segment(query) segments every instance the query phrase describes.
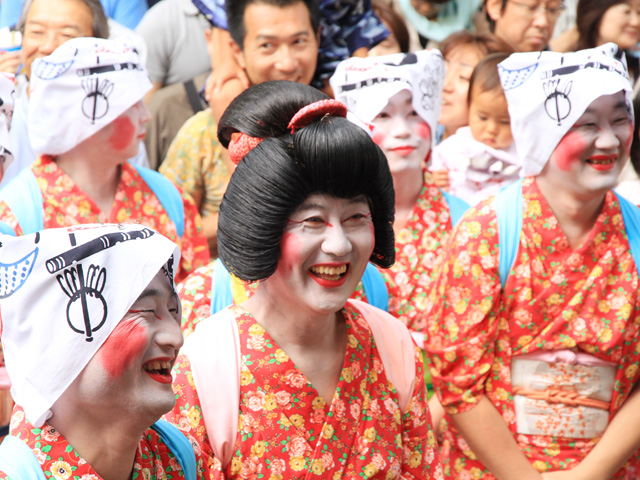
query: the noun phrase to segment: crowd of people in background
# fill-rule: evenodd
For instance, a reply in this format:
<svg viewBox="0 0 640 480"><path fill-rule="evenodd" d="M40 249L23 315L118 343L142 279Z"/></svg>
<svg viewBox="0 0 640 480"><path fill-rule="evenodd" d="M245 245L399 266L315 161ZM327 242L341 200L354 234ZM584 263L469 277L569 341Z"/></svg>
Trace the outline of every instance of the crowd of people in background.
<svg viewBox="0 0 640 480"><path fill-rule="evenodd" d="M0 0L0 437L0 479L126 480L131 479L367 479L640 480L640 129L635 119L640 103L640 0Z"/></svg>

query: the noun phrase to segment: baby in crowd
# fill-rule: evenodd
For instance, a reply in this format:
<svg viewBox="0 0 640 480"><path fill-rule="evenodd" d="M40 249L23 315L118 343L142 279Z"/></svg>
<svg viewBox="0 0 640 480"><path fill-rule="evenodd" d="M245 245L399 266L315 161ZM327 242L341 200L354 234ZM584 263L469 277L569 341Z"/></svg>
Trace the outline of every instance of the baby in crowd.
<svg viewBox="0 0 640 480"><path fill-rule="evenodd" d="M432 162L430 167L437 185L472 205L495 193L502 187L518 179L521 168L513 140L506 98L498 74L498 64L506 58L509 54L497 53L486 57L476 66L471 77L468 96L469 112L469 125L458 129L455 134L444 140L434 148Z"/></svg>

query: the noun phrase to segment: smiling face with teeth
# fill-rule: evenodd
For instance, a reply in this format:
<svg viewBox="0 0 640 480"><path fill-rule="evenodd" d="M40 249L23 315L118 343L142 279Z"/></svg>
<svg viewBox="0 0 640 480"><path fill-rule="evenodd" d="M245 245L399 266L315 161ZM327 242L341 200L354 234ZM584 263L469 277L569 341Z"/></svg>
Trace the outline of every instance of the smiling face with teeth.
<svg viewBox="0 0 640 480"><path fill-rule="evenodd" d="M173 407L175 400L171 386L171 369L183 341L180 325L181 311L180 303L172 284L161 269L138 298L95 355L64 394L67 401L74 402L77 408L91 409L112 408L127 409L127 413L151 424Z"/></svg>
<svg viewBox="0 0 640 480"><path fill-rule="evenodd" d="M633 119L627 108L624 92L601 96L589 105L585 112L559 143L539 177L544 181L552 182L560 188L570 190L580 195L602 194L614 187L622 170L628 159L633 129Z"/></svg>
<svg viewBox="0 0 640 480"><path fill-rule="evenodd" d="M318 313L333 314L341 309L360 281L374 247L374 228L367 199L363 195L348 200L323 194L310 195L291 215L281 242L281 253L276 273L260 283L258 289L269 295L277 295L278 299L301 311L312 311Z"/></svg>

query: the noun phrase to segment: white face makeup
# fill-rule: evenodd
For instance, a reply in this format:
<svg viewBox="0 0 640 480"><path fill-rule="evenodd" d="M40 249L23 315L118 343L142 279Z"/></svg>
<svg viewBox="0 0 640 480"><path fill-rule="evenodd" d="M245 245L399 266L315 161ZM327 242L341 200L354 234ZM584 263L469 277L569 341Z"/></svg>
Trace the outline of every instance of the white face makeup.
<svg viewBox="0 0 640 480"><path fill-rule="evenodd" d="M111 410L114 416L120 412L154 421L173 407L175 399L171 386L171 368L183 343L183 338L180 326L181 312L180 303L171 282L164 271L160 270L139 297L81 373L63 395L77 405L103 412Z"/></svg>
<svg viewBox="0 0 640 480"><path fill-rule="evenodd" d="M633 121L627 109L624 92L615 94L601 96L592 103L556 147L541 175L562 183L569 189L580 195L602 194L616 186L621 170L627 161L633 130Z"/></svg>
<svg viewBox="0 0 640 480"><path fill-rule="evenodd" d="M421 170L431 149L431 132L427 122L418 115L412 105L412 93L407 90L402 90L390 98L387 104L371 123L375 126L372 138L385 154L392 174L409 170Z"/></svg>
<svg viewBox="0 0 640 480"><path fill-rule="evenodd" d="M363 274L374 247L374 229L367 200L364 196L348 199L337 198L324 194L316 194L310 196L290 217L281 242L281 253L276 272L263 282L283 302L304 312L332 314L341 309L355 289Z"/></svg>

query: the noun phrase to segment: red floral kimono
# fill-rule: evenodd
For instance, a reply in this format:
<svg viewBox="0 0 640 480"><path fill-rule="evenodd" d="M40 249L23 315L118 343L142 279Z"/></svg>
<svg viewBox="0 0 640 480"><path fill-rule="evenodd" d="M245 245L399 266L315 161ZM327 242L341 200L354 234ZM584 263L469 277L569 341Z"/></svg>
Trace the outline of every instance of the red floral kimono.
<svg viewBox="0 0 640 480"><path fill-rule="evenodd" d="M103 213L92 199L75 184L71 178L60 169L50 156L43 156L30 166L37 179L43 196L43 219L45 228L56 228L88 223L121 223L127 221L137 221L154 229L176 243L181 249L180 265L177 271L177 280L182 280L191 271L209 261L209 254L207 241L202 231L201 221L194 203L190 196L183 194L185 228L182 238L178 237L175 226L160 202L133 166L125 162L121 167L121 175L112 209L108 214ZM0 220L9 225L19 236L23 233L14 214L4 202L0 201Z"/></svg>
<svg viewBox="0 0 640 480"><path fill-rule="evenodd" d="M240 381L239 426L233 457L224 471L228 479L239 479L371 479L398 478L411 479L442 478L435 437L431 429L423 382L418 381L405 415L400 412L397 392L389 383L367 323L358 311L349 306L343 310L347 322L348 341L342 373L332 404L327 404L284 352L248 312L237 306L231 306L232 312L237 321L243 362ZM205 429L198 393L195 389L187 356L180 356L174 368L174 388L178 403L168 418L202 442L204 451L211 455L208 433ZM416 378L422 377L422 361L416 348Z"/></svg>
<svg viewBox="0 0 640 480"><path fill-rule="evenodd" d="M389 313L402 320L409 329L416 332L423 332L427 329L425 311L433 271L451 229L451 218L448 204L439 188L435 186L430 173L425 170L424 177L424 184L410 218L404 227L396 236L395 243L396 261L392 267L381 271L386 281L390 298Z"/></svg>
<svg viewBox="0 0 640 480"><path fill-rule="evenodd" d="M41 428L34 428L26 419L23 411L20 407L16 407L11 422L11 434L23 440L33 451L41 466L46 478L77 480L101 480L102 478L75 450L62 435L46 422ZM158 433L151 429L147 429L141 438L133 467L132 478L140 480L164 480L185 478L179 463L167 445L163 443ZM202 452L196 441L189 437L196 453L197 471L197 479L206 480L212 478L209 472L209 464L213 460ZM0 479L11 480L4 472L0 471Z"/></svg>
<svg viewBox="0 0 640 480"><path fill-rule="evenodd" d="M567 350L582 355L588 355L613 366L610 408L603 411L605 422L617 412L638 382L640 353L638 282L638 270L631 255L619 205L613 192L607 193L603 208L588 238L575 250L571 249L551 210L533 178L526 178L523 183L523 226L517 257L502 292L499 277L499 243L497 221L493 198L484 201L468 212L452 234L427 306L428 330L427 349L436 390L449 415L468 411L485 395L502 415L525 455L539 472L573 468L590 450L598 439L519 433L513 384L516 363L522 361L521 356ZM450 421L445 428L442 453L445 476L453 478L494 478L475 457ZM638 459L634 457L616 474L615 479L636 478Z"/></svg>

